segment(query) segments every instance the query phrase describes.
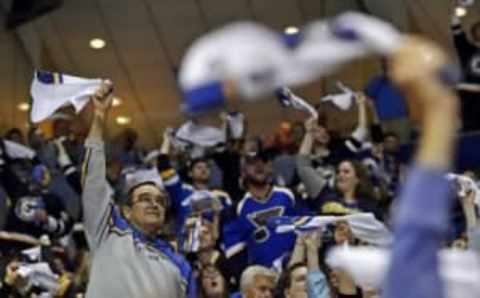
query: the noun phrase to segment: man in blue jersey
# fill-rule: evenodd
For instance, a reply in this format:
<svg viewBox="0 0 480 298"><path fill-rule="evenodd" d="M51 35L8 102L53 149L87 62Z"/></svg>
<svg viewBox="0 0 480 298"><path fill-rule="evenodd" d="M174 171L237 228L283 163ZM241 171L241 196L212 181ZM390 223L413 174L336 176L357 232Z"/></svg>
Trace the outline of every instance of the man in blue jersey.
<svg viewBox="0 0 480 298"><path fill-rule="evenodd" d="M285 188L275 186L271 184L272 169L272 165L266 152L261 152L255 154L247 155L243 167L243 186L247 192L241 201L238 203L236 211L237 218L233 221L224 227L223 234L226 253L227 258L231 258L245 249L247 249L248 259L248 264L257 264L269 267L277 260L293 248L295 241L295 236L291 234L278 234L268 229L266 225L268 219L272 217L281 216L291 216L296 215L295 208L295 198L291 191Z"/></svg>
<svg viewBox="0 0 480 298"><path fill-rule="evenodd" d="M186 223L189 219L197 220L200 218L211 222L215 230L219 229L218 225L228 222L231 217L232 209L232 203L229 195L221 190L211 189L209 185L211 174L211 169L209 164L209 160L201 158L195 159L190 162L188 174L192 181L192 184L184 183L169 161L168 150L163 150L167 147L169 141L166 135L162 153L158 158L158 171L164 182L165 189L166 189L172 202L172 208L176 217L175 228L178 238L179 243L183 250L187 252L194 250L191 238L188 234L194 234L187 228Z"/></svg>

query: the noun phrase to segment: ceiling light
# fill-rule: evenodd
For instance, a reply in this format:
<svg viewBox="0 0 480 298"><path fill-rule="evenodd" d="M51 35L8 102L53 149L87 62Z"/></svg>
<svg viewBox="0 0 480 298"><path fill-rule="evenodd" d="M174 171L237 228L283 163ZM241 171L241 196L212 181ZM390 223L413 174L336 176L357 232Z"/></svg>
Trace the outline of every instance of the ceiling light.
<svg viewBox="0 0 480 298"><path fill-rule="evenodd" d="M117 107L121 105L122 104L122 100L120 98L116 97L114 97L112 102L112 106L115 107Z"/></svg>
<svg viewBox="0 0 480 298"><path fill-rule="evenodd" d="M132 120L128 117L124 116L118 116L116 119L116 123L119 125L126 125L130 123L131 121Z"/></svg>
<svg viewBox="0 0 480 298"><path fill-rule="evenodd" d="M30 104L25 102L23 102L17 105L18 110L22 111L24 112L29 111L30 107Z"/></svg>
<svg viewBox="0 0 480 298"><path fill-rule="evenodd" d="M455 8L455 13L457 17L462 17L466 15L467 13L467 9L465 7L459 6Z"/></svg>
<svg viewBox="0 0 480 298"><path fill-rule="evenodd" d="M299 31L298 27L293 26L289 26L285 28L284 32L287 34L295 34L299 32Z"/></svg>
<svg viewBox="0 0 480 298"><path fill-rule="evenodd" d="M93 49L101 49L105 47L106 46L106 42L102 39L98 38L93 38L95 39L90 40L90 47Z"/></svg>

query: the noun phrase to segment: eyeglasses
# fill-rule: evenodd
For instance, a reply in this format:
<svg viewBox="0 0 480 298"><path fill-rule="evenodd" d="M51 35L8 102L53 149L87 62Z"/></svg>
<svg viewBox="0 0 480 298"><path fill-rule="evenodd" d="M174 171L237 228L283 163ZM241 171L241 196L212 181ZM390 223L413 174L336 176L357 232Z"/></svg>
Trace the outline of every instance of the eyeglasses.
<svg viewBox="0 0 480 298"><path fill-rule="evenodd" d="M166 201L165 197L160 195L144 194L140 194L136 200L132 202L132 205L139 203L145 205L156 205L165 206L165 201Z"/></svg>

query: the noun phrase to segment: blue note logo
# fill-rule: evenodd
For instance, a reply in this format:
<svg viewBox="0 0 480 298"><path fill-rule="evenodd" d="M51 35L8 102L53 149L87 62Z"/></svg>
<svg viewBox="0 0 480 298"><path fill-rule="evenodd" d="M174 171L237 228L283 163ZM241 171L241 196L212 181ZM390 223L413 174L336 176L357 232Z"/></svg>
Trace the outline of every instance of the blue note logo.
<svg viewBox="0 0 480 298"><path fill-rule="evenodd" d="M254 240L260 243L267 241L270 237L270 233L267 227L267 220L273 217L283 216L284 212L284 207L280 206L277 206L266 209L248 214L247 217L248 219L256 228L253 234Z"/></svg>

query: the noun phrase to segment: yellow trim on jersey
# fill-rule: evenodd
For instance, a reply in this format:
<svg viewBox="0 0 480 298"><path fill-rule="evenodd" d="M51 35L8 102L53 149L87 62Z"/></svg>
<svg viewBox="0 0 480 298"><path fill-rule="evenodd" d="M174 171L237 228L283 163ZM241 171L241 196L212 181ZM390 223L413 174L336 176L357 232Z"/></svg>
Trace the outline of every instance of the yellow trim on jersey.
<svg viewBox="0 0 480 298"><path fill-rule="evenodd" d="M304 224L310 220L311 219L307 216L303 216L294 221L294 225L299 226L303 225Z"/></svg>
<svg viewBox="0 0 480 298"><path fill-rule="evenodd" d="M161 172L160 171L160 175L163 180L167 180L173 177L176 173L175 169L171 168L166 170L165 170Z"/></svg>
<svg viewBox="0 0 480 298"><path fill-rule="evenodd" d="M324 204L321 210L321 213L325 213L344 214L351 214L360 213L360 210L350 208L346 207L341 204L337 202L329 202Z"/></svg>

